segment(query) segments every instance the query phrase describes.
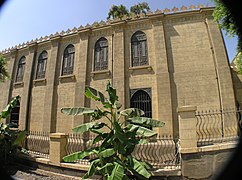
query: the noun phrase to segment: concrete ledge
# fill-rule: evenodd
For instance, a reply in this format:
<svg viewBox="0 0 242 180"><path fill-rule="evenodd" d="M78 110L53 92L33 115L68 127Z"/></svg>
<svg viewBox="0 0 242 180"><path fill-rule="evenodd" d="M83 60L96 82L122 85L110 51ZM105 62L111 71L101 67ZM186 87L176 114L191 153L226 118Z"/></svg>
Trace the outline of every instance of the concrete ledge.
<svg viewBox="0 0 242 180"><path fill-rule="evenodd" d="M67 135L64 133L51 133L50 136L50 138L65 138Z"/></svg>
<svg viewBox="0 0 242 180"><path fill-rule="evenodd" d="M178 107L177 110L177 112L183 112L196 111L197 110L197 106L181 106L183 107Z"/></svg>
<svg viewBox="0 0 242 180"><path fill-rule="evenodd" d="M182 148L180 149L180 153L186 154L187 153L193 153L202 152L215 151L220 150L231 149L235 149L237 147L238 143L239 142L226 142L228 143L217 144L205 146L192 148Z"/></svg>

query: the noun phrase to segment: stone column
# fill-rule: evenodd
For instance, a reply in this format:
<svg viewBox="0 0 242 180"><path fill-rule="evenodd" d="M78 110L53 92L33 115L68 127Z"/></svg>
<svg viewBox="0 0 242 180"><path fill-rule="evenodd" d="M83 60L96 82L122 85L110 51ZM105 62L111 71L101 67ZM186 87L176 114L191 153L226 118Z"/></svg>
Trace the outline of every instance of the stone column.
<svg viewBox="0 0 242 180"><path fill-rule="evenodd" d="M175 112L177 107L178 106L173 103L176 99L176 95L175 97L172 93L172 90L175 91L177 90L175 88L171 89L171 76L169 71L171 71L170 64L171 64L170 59L168 61L167 50L167 46L165 38L165 32L164 25L161 19L154 19L153 22L153 35L154 49L149 49L150 52L154 51L155 52L155 56L156 62L155 67L153 67L156 73L156 78L157 84L156 82L157 90L157 99L158 119L165 122L166 123L165 128L160 128L160 134L164 133L165 134L173 134L174 138L178 136L178 125L177 118L174 118L173 115L177 117L177 113ZM175 111L172 110L175 109Z"/></svg>
<svg viewBox="0 0 242 180"><path fill-rule="evenodd" d="M33 66L35 61L35 57L37 48L37 43L34 42L34 43L29 44L28 49L26 49L28 55L26 57L26 61L23 80L23 87L20 105L21 106L20 109L19 129L23 130L21 129L29 130L29 123L30 125L29 119L30 121L29 114L29 107L31 99L32 86L32 82L33 78L32 79L33 73Z"/></svg>
<svg viewBox="0 0 242 180"><path fill-rule="evenodd" d="M196 120L195 113L197 109L197 107L195 106L181 106L183 107L178 107L177 112L178 110L179 128L179 134L181 150L183 153L183 151L196 152L197 146L197 141L196 124Z"/></svg>
<svg viewBox="0 0 242 180"><path fill-rule="evenodd" d="M56 35L56 36L51 37L51 50L48 67L50 69L48 74L46 74L47 80L45 96L44 102L45 100L44 111L44 118L43 128L42 126L43 131L52 132L56 132L56 117L57 89L57 83L58 79L57 78L59 74L58 61L58 57L60 40L60 36Z"/></svg>
<svg viewBox="0 0 242 180"><path fill-rule="evenodd" d="M63 157L67 155L66 152L65 148L67 144L67 135L64 133L51 133L50 136L50 149L49 158L52 163L54 163L58 164L63 161Z"/></svg>

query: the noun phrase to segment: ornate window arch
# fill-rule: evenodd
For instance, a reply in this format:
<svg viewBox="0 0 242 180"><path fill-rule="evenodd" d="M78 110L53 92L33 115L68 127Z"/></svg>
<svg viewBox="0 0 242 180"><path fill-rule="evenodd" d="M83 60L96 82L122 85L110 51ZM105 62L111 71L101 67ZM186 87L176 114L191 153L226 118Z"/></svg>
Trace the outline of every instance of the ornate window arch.
<svg viewBox="0 0 242 180"><path fill-rule="evenodd" d="M152 106L151 93L151 89L149 88L145 89L135 89L131 90L131 96L130 107L137 108L143 110L145 113L145 115L143 116L147 117L152 118Z"/></svg>
<svg viewBox="0 0 242 180"><path fill-rule="evenodd" d="M22 82L23 80L24 72L25 68L25 64L26 58L25 56L22 56L19 61L18 64L16 78L16 82Z"/></svg>
<svg viewBox="0 0 242 180"><path fill-rule="evenodd" d="M74 45L70 44L65 48L63 56L62 73L61 75L68 75L73 73L74 65L75 52L75 48Z"/></svg>
<svg viewBox="0 0 242 180"><path fill-rule="evenodd" d="M38 79L45 78L46 68L47 61L48 55L47 51L44 50L39 56L38 61L36 75L36 79Z"/></svg>
<svg viewBox="0 0 242 180"><path fill-rule="evenodd" d="M145 33L141 31L138 31L134 33L131 38L131 55L132 61L131 63L132 67L137 66L149 65L148 64L148 51L147 42L147 38Z"/></svg>
<svg viewBox="0 0 242 180"><path fill-rule="evenodd" d="M102 37L95 43L94 58L94 71L97 71L104 70L108 69L108 40L106 38Z"/></svg>

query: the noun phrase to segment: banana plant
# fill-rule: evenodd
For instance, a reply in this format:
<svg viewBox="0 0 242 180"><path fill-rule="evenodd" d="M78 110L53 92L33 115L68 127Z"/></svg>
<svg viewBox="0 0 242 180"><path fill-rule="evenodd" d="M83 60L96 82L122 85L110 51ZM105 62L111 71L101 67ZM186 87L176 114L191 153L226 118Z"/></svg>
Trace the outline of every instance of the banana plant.
<svg viewBox="0 0 242 180"><path fill-rule="evenodd" d="M108 180L117 180L128 179L128 175L132 175L137 177L140 179L148 179L152 176L149 170L151 165L132 156L134 149L137 144L147 143L148 139L157 135L157 133L152 130L152 127L160 127L164 125L163 122L146 117L143 117L145 111L135 108L130 108L121 110L121 105L115 88L111 87L109 80L106 86L107 97L102 93L91 87L85 87L85 96L95 101L100 102L101 106L96 108L76 107L68 108L70 107L61 108L61 112L67 115L75 116L80 115L89 116L91 121L73 128L73 132L78 133L83 133L89 131L97 135L95 137L92 141L93 146L98 143L100 144L86 150L67 155L62 159L66 162L75 162L76 160L85 158L91 155L95 155L90 160L90 165L89 169L83 178L88 178L96 174L102 175L102 177ZM108 123L104 123L101 119L106 118Z"/></svg>
<svg viewBox="0 0 242 180"><path fill-rule="evenodd" d="M11 112L16 105L20 98L21 97L17 96L13 98L9 103L0 113L0 156L0 160L6 161L9 157L15 154L18 150L22 150L22 148L20 145L20 144L24 139L26 135L26 131L22 131L11 128L15 126L11 123L5 124L2 122L2 118L9 118Z"/></svg>

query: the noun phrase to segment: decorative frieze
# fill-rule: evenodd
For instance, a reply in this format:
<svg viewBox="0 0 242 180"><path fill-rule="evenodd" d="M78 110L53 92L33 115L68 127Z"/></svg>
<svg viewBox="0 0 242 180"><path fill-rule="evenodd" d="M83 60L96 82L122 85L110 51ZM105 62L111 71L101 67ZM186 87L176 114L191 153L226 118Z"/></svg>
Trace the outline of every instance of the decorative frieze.
<svg viewBox="0 0 242 180"><path fill-rule="evenodd" d="M130 16L123 16L122 19L116 18L112 20L110 19L106 20L108 21L103 21L103 20L99 22L95 21L92 25L88 24L86 24L84 28L81 24L78 28L74 27L73 29L69 29L69 27L66 31L62 30L61 32L57 32L53 35L52 33L48 36L37 38L34 40L28 41L25 43L20 44L10 48L0 51L1 54L5 54L10 52L13 48L21 49L28 46L30 44L34 43L34 42L38 43L48 41L52 39L53 39L53 37L63 36L67 36L71 34L79 33L81 32L86 33L87 30L98 29L108 26L111 24L119 24L119 22L126 23L130 21L135 21L139 19L142 19L151 17L155 15L164 14L173 14L183 12L196 10L200 10L203 8L209 8L208 4L205 5L199 4L197 6L193 5L191 5L188 7L183 5L180 9L176 7L173 7L172 10L166 8L163 10L158 9L154 12L153 12L149 10L147 14L141 13L137 15L133 14L132 12Z"/></svg>

